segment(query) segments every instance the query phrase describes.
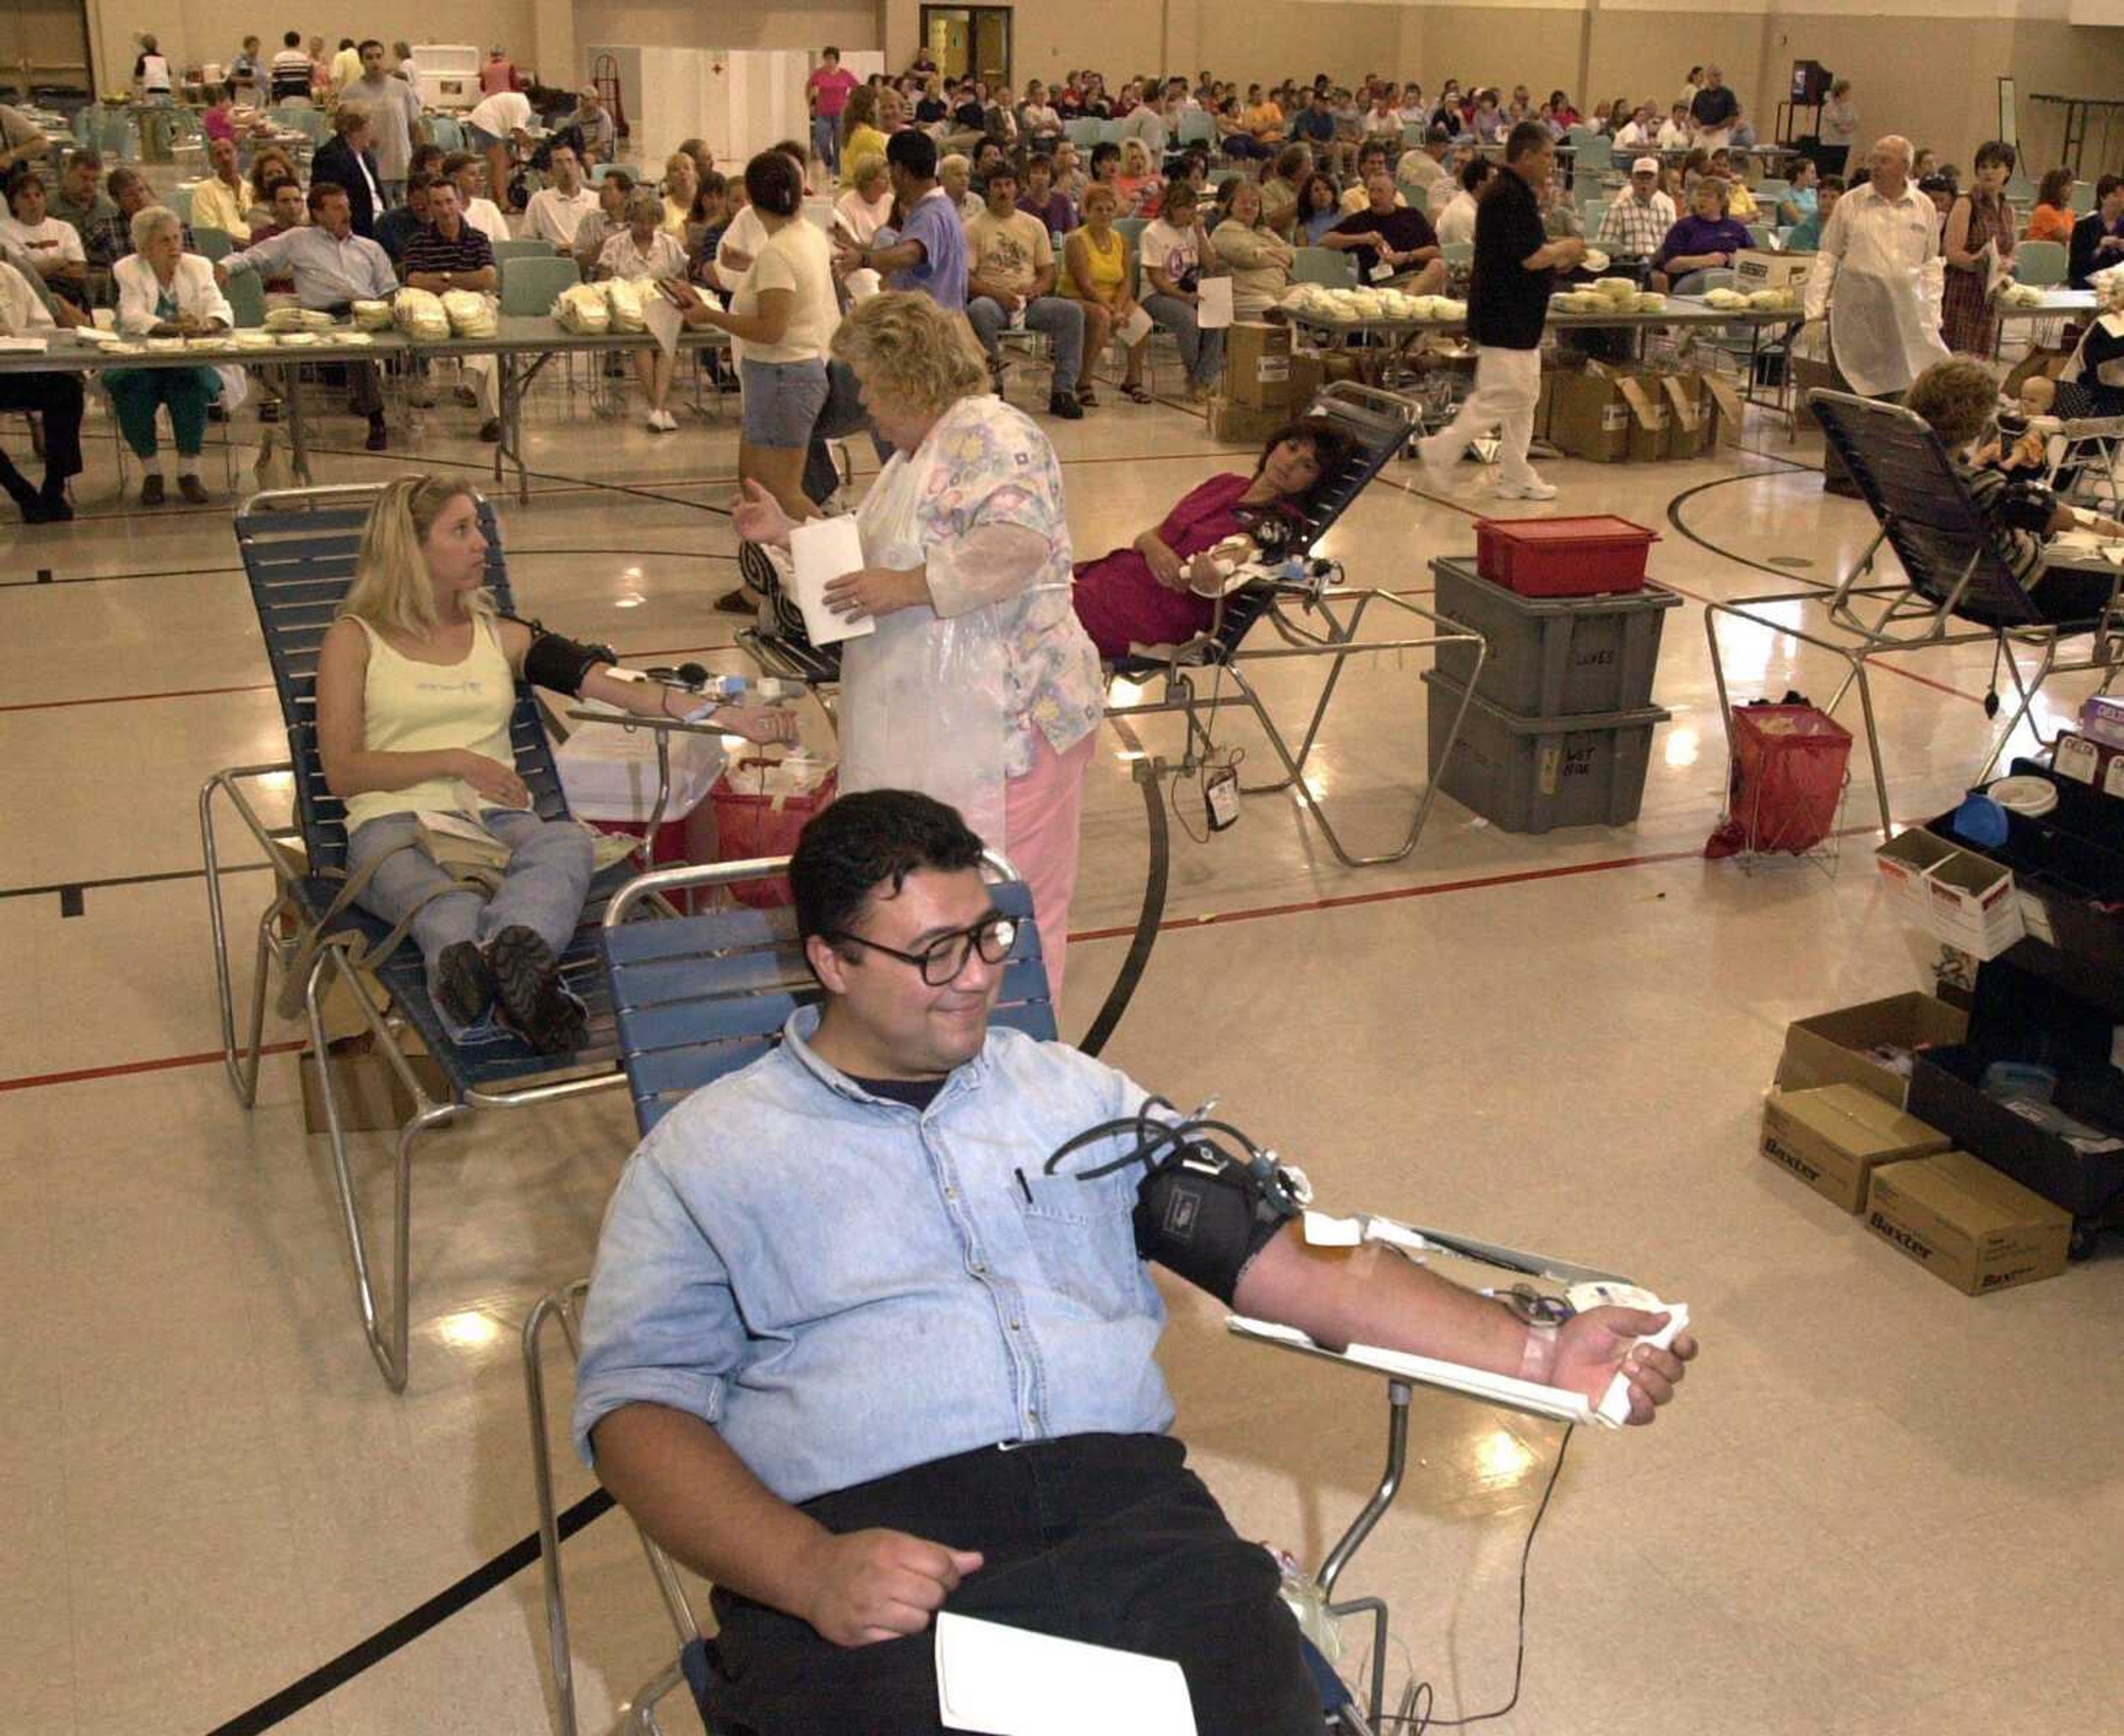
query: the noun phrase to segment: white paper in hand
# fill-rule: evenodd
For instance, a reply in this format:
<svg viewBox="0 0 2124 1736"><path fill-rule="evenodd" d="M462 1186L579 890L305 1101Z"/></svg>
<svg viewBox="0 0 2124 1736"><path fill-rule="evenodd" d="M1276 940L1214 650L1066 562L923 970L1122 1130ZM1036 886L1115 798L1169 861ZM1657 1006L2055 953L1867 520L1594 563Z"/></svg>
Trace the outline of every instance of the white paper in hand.
<svg viewBox="0 0 2124 1736"><path fill-rule="evenodd" d="M667 359L674 354L683 321L679 310L662 295L651 290L644 295L643 315L645 326Z"/></svg>
<svg viewBox="0 0 2124 1736"><path fill-rule="evenodd" d="M1228 328L1234 321L1233 279L1227 276L1201 279L1198 283L1197 321L1199 330L1217 330Z"/></svg>
<svg viewBox="0 0 2124 1736"><path fill-rule="evenodd" d="M1121 328L1118 334L1125 347L1133 348L1150 333L1154 322L1149 313L1140 304L1135 307Z"/></svg>
<svg viewBox="0 0 2124 1736"><path fill-rule="evenodd" d="M816 647L875 632L875 617L867 616L853 622L829 609L824 601L825 588L834 580L865 565L858 523L852 514L810 521L792 530L789 544L794 568L791 589L802 613L809 640Z"/></svg>
<svg viewBox="0 0 2124 1736"><path fill-rule="evenodd" d="M940 1720L946 1728L1001 1736L1197 1736L1184 1673L1172 1661L1057 1638L946 1612L936 1617L935 1650Z"/></svg>
<svg viewBox="0 0 2124 1736"><path fill-rule="evenodd" d="M1384 283L1391 280L1397 274L1397 267L1383 257L1376 260L1369 274L1372 281Z"/></svg>

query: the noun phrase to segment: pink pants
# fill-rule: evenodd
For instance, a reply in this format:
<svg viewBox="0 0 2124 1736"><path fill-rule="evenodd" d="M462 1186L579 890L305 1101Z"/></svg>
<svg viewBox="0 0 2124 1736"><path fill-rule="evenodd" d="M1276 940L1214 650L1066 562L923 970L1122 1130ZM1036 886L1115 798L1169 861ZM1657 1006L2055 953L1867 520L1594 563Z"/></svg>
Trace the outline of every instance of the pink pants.
<svg viewBox="0 0 2124 1736"><path fill-rule="evenodd" d="M1036 727L1036 758L1031 771L1005 783L1005 852L1031 893L1052 1001L1060 1012L1064 974L1069 911L1078 868L1082 795L1085 776L1095 751L1096 730L1060 755Z"/></svg>

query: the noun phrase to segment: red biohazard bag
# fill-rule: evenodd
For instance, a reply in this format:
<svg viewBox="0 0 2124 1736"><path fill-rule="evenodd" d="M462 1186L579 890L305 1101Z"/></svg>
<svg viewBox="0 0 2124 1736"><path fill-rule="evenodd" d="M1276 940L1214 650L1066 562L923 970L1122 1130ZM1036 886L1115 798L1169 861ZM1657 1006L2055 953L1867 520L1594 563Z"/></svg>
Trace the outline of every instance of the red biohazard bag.
<svg viewBox="0 0 2124 1736"><path fill-rule="evenodd" d="M1801 854L1823 842L1835 828L1845 786L1852 739L1850 734L1821 710L1806 703L1750 705L1732 713L1732 761L1727 817L1707 843L1704 854L1714 859L1741 852Z"/></svg>

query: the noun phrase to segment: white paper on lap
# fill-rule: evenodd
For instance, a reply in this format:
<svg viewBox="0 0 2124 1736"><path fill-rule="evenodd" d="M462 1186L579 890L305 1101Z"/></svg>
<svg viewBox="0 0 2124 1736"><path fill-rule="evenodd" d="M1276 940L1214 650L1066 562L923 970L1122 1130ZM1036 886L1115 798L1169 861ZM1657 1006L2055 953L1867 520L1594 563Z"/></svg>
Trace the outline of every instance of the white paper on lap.
<svg viewBox="0 0 2124 1736"><path fill-rule="evenodd" d="M1195 1736L1197 1730L1184 1673L1174 1661L1050 1636L943 1612L935 1620L935 1652L941 1723L948 1729L984 1733L987 1736Z"/></svg>
<svg viewBox="0 0 2124 1736"><path fill-rule="evenodd" d="M1199 282L1196 312L1197 326L1200 330L1215 330L1229 328L1234 321L1233 280L1229 277L1205 278Z"/></svg>

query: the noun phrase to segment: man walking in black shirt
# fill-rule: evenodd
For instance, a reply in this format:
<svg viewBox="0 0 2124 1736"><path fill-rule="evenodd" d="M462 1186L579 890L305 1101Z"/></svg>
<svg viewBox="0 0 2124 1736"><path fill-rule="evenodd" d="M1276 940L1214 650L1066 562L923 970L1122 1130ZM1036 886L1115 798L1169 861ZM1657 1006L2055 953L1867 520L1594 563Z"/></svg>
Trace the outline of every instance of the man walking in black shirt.
<svg viewBox="0 0 2124 1736"><path fill-rule="evenodd" d="M1418 443L1426 476L1435 492L1452 492L1452 468L1472 439L1494 428L1501 430L1500 476L1494 490L1500 498L1548 500L1558 491L1534 472L1527 459L1539 384L1539 350L1555 270L1575 266L1584 256L1586 244L1579 237L1547 238L1536 194L1550 177L1555 154L1553 138L1544 123L1527 120L1515 126L1506 144L1506 172L1492 177L1481 196L1476 222L1469 330L1478 347L1474 388L1450 426Z"/></svg>

